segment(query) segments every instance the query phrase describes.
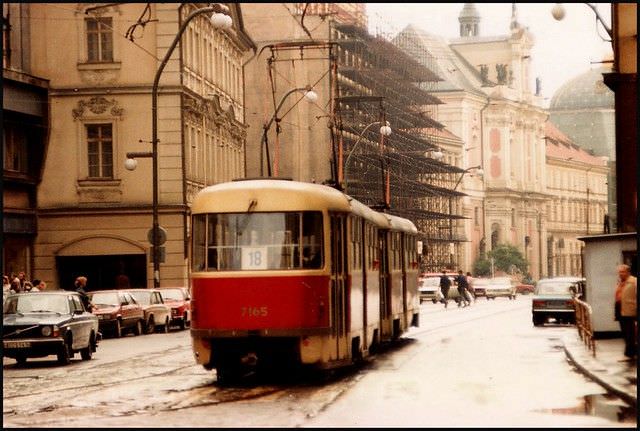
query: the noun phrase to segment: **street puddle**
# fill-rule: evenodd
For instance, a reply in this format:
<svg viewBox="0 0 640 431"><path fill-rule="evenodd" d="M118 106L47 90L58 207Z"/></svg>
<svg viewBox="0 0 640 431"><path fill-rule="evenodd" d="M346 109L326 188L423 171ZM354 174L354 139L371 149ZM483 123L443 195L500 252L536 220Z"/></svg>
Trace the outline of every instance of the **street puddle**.
<svg viewBox="0 0 640 431"><path fill-rule="evenodd" d="M633 407L628 406L616 396L609 394L594 394L584 396L581 401L577 406L566 408L538 409L534 412L562 415L584 415L601 417L615 422L624 423L633 423L637 421L637 410Z"/></svg>

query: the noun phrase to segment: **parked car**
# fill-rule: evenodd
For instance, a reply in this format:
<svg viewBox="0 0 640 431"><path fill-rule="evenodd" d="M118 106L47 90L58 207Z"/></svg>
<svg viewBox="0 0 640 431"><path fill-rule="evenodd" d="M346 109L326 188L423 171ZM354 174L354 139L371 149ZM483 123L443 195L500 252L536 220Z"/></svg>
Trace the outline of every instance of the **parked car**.
<svg viewBox="0 0 640 431"><path fill-rule="evenodd" d="M158 289L130 289L125 291L130 293L138 303L142 306L144 314L144 319L143 326L145 333L149 334L159 330L165 333L168 333L171 317L171 308L163 301L161 293Z"/></svg>
<svg viewBox="0 0 640 431"><path fill-rule="evenodd" d="M485 289L487 299L494 299L497 297L507 297L511 300L516 300L516 292L515 285L509 277L497 277L489 279Z"/></svg>
<svg viewBox="0 0 640 431"><path fill-rule="evenodd" d="M439 284L440 278L438 277L428 277L424 278L420 278L418 281L418 286L420 301L420 303L427 300L431 300L434 304L438 301L436 297L436 293L440 290Z"/></svg>
<svg viewBox="0 0 640 431"><path fill-rule="evenodd" d="M144 312L142 307L129 292L122 290L102 290L87 293L94 307L93 313L98 317L100 329L103 333L109 332L119 339L126 331L130 331L135 335L142 335L144 318Z"/></svg>
<svg viewBox="0 0 640 431"><path fill-rule="evenodd" d="M68 365L76 352L80 352L82 360L90 360L97 347L100 338L98 318L85 309L78 293L66 291L19 293L8 295L3 305L3 356L13 358L20 364L25 364L28 357L43 357L56 354L59 364Z"/></svg>
<svg viewBox="0 0 640 431"><path fill-rule="evenodd" d="M519 283L517 284L516 285L516 293L521 294L527 295L535 292L535 287L533 284Z"/></svg>
<svg viewBox="0 0 640 431"><path fill-rule="evenodd" d="M486 288L489 283L489 279L479 278L474 278L469 285L472 292L475 298L483 296L486 297Z"/></svg>
<svg viewBox="0 0 640 431"><path fill-rule="evenodd" d="M532 319L534 326L539 326L545 324L549 318L554 318L556 322L563 323L575 323L575 309L574 298L579 298L583 295L585 279L580 277L555 277L539 280L536 285L534 296L532 299Z"/></svg>
<svg viewBox="0 0 640 431"><path fill-rule="evenodd" d="M169 305L171 309L171 318L170 325L178 325L181 329L185 329L185 327L190 325L191 317L190 300L190 296L187 289L178 287L179 288L163 288L159 289L165 304Z"/></svg>

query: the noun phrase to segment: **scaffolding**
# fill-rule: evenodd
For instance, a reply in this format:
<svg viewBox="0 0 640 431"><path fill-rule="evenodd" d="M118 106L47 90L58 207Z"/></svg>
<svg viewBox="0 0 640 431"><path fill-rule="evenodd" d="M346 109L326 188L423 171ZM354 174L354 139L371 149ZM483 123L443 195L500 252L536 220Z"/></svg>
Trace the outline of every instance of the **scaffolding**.
<svg viewBox="0 0 640 431"><path fill-rule="evenodd" d="M439 76L386 39L368 34L362 27L337 20L329 20L329 37L325 40L292 40L270 44L261 49L269 51L268 68L271 85L271 98L274 105L282 90L275 80L288 78L294 69L299 73L305 69L312 86L327 79L330 96L325 115L329 120L331 155L331 179L324 182L343 191L369 206L413 221L418 230L418 239L423 243L421 270L433 272L452 265L455 245L465 240L463 236L451 234L452 221L465 217L452 213L452 202L465 194L454 190L457 181L464 172L461 168L440 161L433 157L434 152L441 150L438 135L445 127L429 115L442 102L427 90L429 84L440 80ZM379 128L388 123L392 129L391 135L384 137ZM277 70L276 64L287 65L290 69L287 73ZM306 61L307 69L295 65Z"/></svg>
<svg viewBox="0 0 640 431"><path fill-rule="evenodd" d="M425 259L421 264L423 271L436 271L451 265L454 243L465 240L460 235L452 236L451 221L465 217L451 213L451 201L465 195L454 190L455 183L464 171L460 168L438 161L429 153L440 149L434 132L445 127L428 115L441 101L425 90L425 84L441 80L436 74L384 38L370 35L358 26L333 22L332 39L337 45L336 59L337 65L335 112L338 154L349 156L338 159L345 177L337 181L347 194L372 207L412 220L418 229ZM377 127L364 129L372 123L387 124L392 127L392 134L384 137Z"/></svg>

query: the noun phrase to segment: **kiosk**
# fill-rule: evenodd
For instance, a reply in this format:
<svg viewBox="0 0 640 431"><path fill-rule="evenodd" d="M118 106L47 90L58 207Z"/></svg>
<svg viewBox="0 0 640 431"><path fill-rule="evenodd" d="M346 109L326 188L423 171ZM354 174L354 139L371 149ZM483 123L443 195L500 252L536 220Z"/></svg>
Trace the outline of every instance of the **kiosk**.
<svg viewBox="0 0 640 431"><path fill-rule="evenodd" d="M594 334L594 338L606 338L620 336L620 330L619 323L614 320L614 301L615 287L617 283L617 265L626 264L630 266L632 275L637 276L637 232L608 234L586 236L577 238L585 243L583 250L583 272L586 279L586 298L592 309L592 322Z"/></svg>

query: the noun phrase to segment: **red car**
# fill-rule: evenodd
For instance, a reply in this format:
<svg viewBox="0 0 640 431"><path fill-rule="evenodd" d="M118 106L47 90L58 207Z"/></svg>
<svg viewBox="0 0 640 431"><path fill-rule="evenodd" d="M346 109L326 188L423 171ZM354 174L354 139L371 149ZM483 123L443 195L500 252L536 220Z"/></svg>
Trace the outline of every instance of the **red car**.
<svg viewBox="0 0 640 431"><path fill-rule="evenodd" d="M102 332L110 332L119 339L126 330L130 330L135 335L142 335L144 319L144 312L142 307L129 292L117 290L101 290L87 293L95 309L91 311L99 318L99 330Z"/></svg>
<svg viewBox="0 0 640 431"><path fill-rule="evenodd" d="M162 288L158 290L161 292L163 302L171 308L171 325L178 325L181 329L185 329L186 326L190 326L191 318L190 296L187 289L179 287L177 288Z"/></svg>
<svg viewBox="0 0 640 431"><path fill-rule="evenodd" d="M521 283L516 285L516 292L519 294L529 294L534 293L535 287L531 284L527 284Z"/></svg>

